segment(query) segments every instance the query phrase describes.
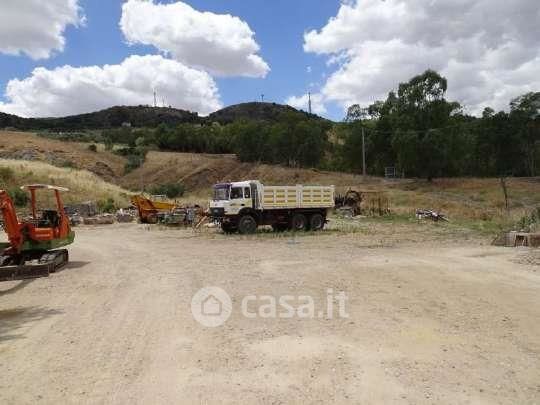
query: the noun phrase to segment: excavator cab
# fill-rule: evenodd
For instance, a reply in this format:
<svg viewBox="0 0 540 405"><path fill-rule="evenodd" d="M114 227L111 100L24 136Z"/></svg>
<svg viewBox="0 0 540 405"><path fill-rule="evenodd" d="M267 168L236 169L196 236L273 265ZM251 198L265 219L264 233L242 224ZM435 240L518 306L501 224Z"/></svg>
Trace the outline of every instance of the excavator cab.
<svg viewBox="0 0 540 405"><path fill-rule="evenodd" d="M0 210L3 216L4 228L8 237L8 243L0 244L0 281L15 280L47 276L68 262L68 250L58 248L71 244L74 239L74 234L70 227L69 219L65 212L60 192L68 192L67 188L41 184L33 184L20 187L30 193L30 217L20 220L17 216L14 204L8 193L0 189ZM37 193L44 191L53 193L55 202L54 209L49 208L42 210L38 210L38 204Z"/></svg>

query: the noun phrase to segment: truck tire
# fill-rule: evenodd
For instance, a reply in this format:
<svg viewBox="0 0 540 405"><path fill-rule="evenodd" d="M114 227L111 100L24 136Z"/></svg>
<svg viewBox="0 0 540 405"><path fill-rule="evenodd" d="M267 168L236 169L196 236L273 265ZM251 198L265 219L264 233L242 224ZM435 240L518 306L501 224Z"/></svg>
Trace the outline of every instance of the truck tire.
<svg viewBox="0 0 540 405"><path fill-rule="evenodd" d="M313 214L310 218L310 230L315 231L319 231L323 229L324 225L324 218L321 214L315 213L317 214Z"/></svg>
<svg viewBox="0 0 540 405"><path fill-rule="evenodd" d="M308 225L306 216L300 213L297 213L292 216L291 221L291 230L294 232L303 231L307 230Z"/></svg>
<svg viewBox="0 0 540 405"><path fill-rule="evenodd" d="M240 219L238 223L238 229L240 234L250 234L255 233L255 232L257 228L257 223L255 219L250 215L245 215L240 218Z"/></svg>

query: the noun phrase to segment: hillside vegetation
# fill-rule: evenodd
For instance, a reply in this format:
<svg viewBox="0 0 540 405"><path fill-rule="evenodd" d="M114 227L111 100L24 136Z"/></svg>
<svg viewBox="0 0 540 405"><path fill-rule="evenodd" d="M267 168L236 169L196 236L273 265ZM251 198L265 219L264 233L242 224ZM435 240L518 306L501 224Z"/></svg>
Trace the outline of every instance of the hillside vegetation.
<svg viewBox="0 0 540 405"><path fill-rule="evenodd" d="M119 186L107 182L96 175L87 171L68 168L59 168L43 162L0 159L0 188L8 191L13 197L21 185L37 183L55 185L66 187L71 191L63 194L63 199L66 204L82 202L91 200L102 204L111 198L117 207L125 207L129 205L129 192ZM40 194L46 202L51 203L44 194Z"/></svg>

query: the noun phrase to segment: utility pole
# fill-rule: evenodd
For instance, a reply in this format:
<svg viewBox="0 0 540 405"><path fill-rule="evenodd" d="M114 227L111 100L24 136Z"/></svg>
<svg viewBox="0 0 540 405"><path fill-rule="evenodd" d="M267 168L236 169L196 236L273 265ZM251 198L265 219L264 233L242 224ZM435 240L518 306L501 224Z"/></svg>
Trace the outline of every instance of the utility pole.
<svg viewBox="0 0 540 405"><path fill-rule="evenodd" d="M264 102L264 94L261 94L261 102Z"/></svg>
<svg viewBox="0 0 540 405"><path fill-rule="evenodd" d="M157 96L155 88L153 92L154 100L154 107L158 106L157 105Z"/></svg>
<svg viewBox="0 0 540 405"><path fill-rule="evenodd" d="M366 158L365 139L365 131L363 126L362 129L362 145L363 171L363 177L365 181L367 175L366 164Z"/></svg>
<svg viewBox="0 0 540 405"><path fill-rule="evenodd" d="M311 92L308 92L308 108L309 114L312 114L312 107L311 96Z"/></svg>
<svg viewBox="0 0 540 405"><path fill-rule="evenodd" d="M143 193L145 191L143 175L143 169L142 169L144 162L142 155L139 156L139 160L140 168L139 166L140 172L140 177L141 193Z"/></svg>

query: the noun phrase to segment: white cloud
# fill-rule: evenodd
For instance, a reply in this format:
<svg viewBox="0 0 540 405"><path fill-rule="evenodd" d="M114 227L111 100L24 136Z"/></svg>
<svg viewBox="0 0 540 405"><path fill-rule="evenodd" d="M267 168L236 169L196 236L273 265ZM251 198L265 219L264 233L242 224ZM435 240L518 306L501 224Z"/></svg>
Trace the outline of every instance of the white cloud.
<svg viewBox="0 0 540 405"><path fill-rule="evenodd" d="M35 69L30 76L22 80L14 79L8 83L6 93L7 103L0 103L0 111L27 117L54 117L95 111L117 105L144 105L153 103L153 89L157 90L160 100L163 97L167 105L200 113L204 115L222 107L215 81L205 72L187 67L176 61L166 59L158 55L147 56L130 56L118 65L80 67L64 66L49 70L42 67Z"/></svg>
<svg viewBox="0 0 540 405"><path fill-rule="evenodd" d="M0 5L0 53L14 55L25 54L34 59L42 59L49 58L54 51L64 51L65 44L64 31L68 25L78 26L85 21L77 0L1 0Z"/></svg>
<svg viewBox="0 0 540 405"><path fill-rule="evenodd" d="M246 22L237 17L226 14L216 14L209 12L201 12L182 2L167 4L156 3L152 0L129 0L122 6L122 14L120 25L122 32L129 43L151 45L163 52L169 54L175 59L190 66L204 69L213 74L220 76L232 76L265 77L270 69L268 65L257 53L260 48L254 38L254 33Z"/></svg>
<svg viewBox="0 0 540 405"><path fill-rule="evenodd" d="M345 107L354 103L367 104L384 97L392 88L429 68L435 69L448 78L449 84L448 98L460 101L470 113L478 113L487 105L500 109L506 108L511 98L528 91L540 89L540 8L537 0L452 0L363 0L344 2L336 15L320 30L305 33L304 51L329 55L329 63L335 63L338 67L323 86L322 93L326 99L336 101Z"/></svg>
<svg viewBox="0 0 540 405"><path fill-rule="evenodd" d="M288 98L284 103L295 108L300 109L307 111L309 110L309 94L305 94L301 96L292 96ZM311 95L312 112L319 115L324 114L327 112L324 102L323 95L316 93Z"/></svg>

